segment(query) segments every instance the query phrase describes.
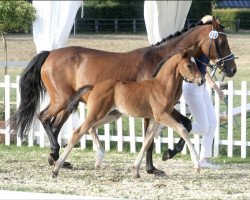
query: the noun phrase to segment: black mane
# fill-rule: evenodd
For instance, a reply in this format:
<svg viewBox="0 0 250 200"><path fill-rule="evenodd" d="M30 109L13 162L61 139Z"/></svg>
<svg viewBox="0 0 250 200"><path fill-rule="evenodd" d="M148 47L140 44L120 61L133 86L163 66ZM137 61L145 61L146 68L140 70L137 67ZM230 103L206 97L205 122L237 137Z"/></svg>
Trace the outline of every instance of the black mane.
<svg viewBox="0 0 250 200"><path fill-rule="evenodd" d="M212 23L211 21L204 23L201 21L196 22L198 23L194 23L187 25L185 25L183 29L181 31L177 31L176 33L170 35L165 38L162 39L162 41L155 43L157 44L151 45L154 46L158 46L166 41L176 37L182 34L195 27L202 25L210 24Z"/></svg>

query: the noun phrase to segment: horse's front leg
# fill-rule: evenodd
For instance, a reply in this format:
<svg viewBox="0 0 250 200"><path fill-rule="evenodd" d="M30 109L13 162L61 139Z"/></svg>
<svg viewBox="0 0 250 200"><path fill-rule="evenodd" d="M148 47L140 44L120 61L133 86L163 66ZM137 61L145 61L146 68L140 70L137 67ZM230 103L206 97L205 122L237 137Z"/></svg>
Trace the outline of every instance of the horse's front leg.
<svg viewBox="0 0 250 200"><path fill-rule="evenodd" d="M177 131L179 134L185 141L186 142L189 149L191 155L191 159L194 165L194 169L195 168L198 170L200 170L199 157L193 146L189 137L188 132L184 126L176 121L169 113L165 112L160 116L155 116L156 121L160 123Z"/></svg>
<svg viewBox="0 0 250 200"><path fill-rule="evenodd" d="M145 140L144 138L143 144L139 153L139 154L136 159L133 166L134 173L134 177L136 178L140 178L140 174L139 171L142 160L145 153L147 151L151 144L152 144L155 132L158 126L158 124L152 119L150 119L148 126L147 131L145 135Z"/></svg>

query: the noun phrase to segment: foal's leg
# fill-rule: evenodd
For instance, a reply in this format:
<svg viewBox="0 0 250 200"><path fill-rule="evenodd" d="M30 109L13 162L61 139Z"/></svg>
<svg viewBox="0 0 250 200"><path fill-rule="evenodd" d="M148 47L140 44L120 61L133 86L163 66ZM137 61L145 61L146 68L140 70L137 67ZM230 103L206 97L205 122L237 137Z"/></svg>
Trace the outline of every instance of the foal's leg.
<svg viewBox="0 0 250 200"><path fill-rule="evenodd" d="M180 139L176 145L175 146L173 150L169 149L165 151L164 151L162 159L163 159L164 162L165 160L173 158L175 155L183 150L185 144L185 140L182 138L180 138ZM171 114L176 121L180 123L186 128L188 132L190 132L192 128L191 120L187 118L187 117L183 115L178 111L175 109L174 109Z"/></svg>
<svg viewBox="0 0 250 200"><path fill-rule="evenodd" d="M142 147L139 153L139 154L136 159L133 166L134 172L134 177L136 178L140 178L140 176L139 171L142 160L145 153L150 146L151 142L152 143L154 136L154 134L158 126L158 124L152 119L150 119L149 122L147 132L145 135L145 136Z"/></svg>
<svg viewBox="0 0 250 200"><path fill-rule="evenodd" d="M146 152L146 169L147 173L152 174L154 174L160 176L164 176L165 174L165 172L156 168L153 166L153 162L152 155L154 147L154 144L153 139L149 147ZM145 135L150 134L147 130L148 130L149 120L151 119L144 119L144 125ZM162 130L162 125L159 125L157 129L156 128L156 133L155 133L156 135L160 134L160 133L163 129Z"/></svg>
<svg viewBox="0 0 250 200"><path fill-rule="evenodd" d="M66 148L63 153L60 157L55 163L54 169L53 169L52 173L52 177L55 178L58 174L59 171L69 154L71 152L75 145L85 133L87 133L89 129L90 129L93 124L93 120L86 118L82 125L74 131L72 136Z"/></svg>
<svg viewBox="0 0 250 200"><path fill-rule="evenodd" d="M96 131L96 128L92 128L94 127L90 128L89 133L92 136L94 144L95 144L96 148L96 157L97 157L96 159L95 168L98 169L100 168L104 158L105 154L105 152L100 142L98 135Z"/></svg>
<svg viewBox="0 0 250 200"><path fill-rule="evenodd" d="M199 157L193 146L191 142L187 131L185 127L183 127L183 125L179 123L169 114L165 112L165 113L162 114L162 116L156 116L157 122L161 123L162 124L175 130L177 130L180 135L185 141L186 142L189 149L191 155L191 159L193 163L195 168L200 169L199 161Z"/></svg>

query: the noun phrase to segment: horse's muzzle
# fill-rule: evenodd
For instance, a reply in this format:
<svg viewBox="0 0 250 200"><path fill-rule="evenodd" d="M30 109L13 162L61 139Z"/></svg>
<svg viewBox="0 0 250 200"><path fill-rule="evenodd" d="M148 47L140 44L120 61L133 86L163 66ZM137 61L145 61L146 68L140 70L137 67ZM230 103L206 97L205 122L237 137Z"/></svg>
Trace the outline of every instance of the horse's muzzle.
<svg viewBox="0 0 250 200"><path fill-rule="evenodd" d="M223 70L222 71L225 75L225 76L229 77L233 77L237 71L237 69L235 68L231 69L233 68L229 68L225 66Z"/></svg>

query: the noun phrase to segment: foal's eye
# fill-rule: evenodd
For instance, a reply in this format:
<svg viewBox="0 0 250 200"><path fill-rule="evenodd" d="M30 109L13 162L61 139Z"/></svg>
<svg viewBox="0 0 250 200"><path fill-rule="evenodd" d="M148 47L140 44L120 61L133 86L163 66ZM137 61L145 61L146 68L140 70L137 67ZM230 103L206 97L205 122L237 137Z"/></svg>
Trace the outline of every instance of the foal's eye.
<svg viewBox="0 0 250 200"><path fill-rule="evenodd" d="M187 63L187 67L190 68L193 66L189 63L188 65Z"/></svg>

